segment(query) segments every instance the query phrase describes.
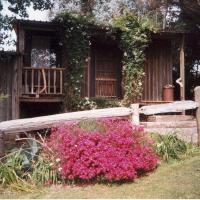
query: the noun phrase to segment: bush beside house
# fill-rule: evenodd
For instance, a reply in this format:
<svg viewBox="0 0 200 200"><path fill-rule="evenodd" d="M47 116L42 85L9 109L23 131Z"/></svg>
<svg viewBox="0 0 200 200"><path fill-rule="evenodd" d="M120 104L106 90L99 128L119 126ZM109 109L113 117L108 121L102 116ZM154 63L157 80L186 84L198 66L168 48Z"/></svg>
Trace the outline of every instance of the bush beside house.
<svg viewBox="0 0 200 200"><path fill-rule="evenodd" d="M59 170L63 180L100 180L113 181L132 180L142 173L156 169L158 159L153 149L152 145L143 135L140 126L133 126L128 120L112 119L97 120L96 129L88 131L81 128L78 123L70 123L53 129L50 138L50 140L46 145L52 149L56 156L54 160L60 160Z"/></svg>

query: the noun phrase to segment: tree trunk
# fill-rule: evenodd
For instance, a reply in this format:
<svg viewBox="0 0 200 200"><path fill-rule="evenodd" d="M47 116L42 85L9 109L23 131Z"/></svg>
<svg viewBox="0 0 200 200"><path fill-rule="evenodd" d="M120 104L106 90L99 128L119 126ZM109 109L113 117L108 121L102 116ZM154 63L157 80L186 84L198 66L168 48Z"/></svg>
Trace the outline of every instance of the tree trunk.
<svg viewBox="0 0 200 200"><path fill-rule="evenodd" d="M94 0L81 0L81 10L82 14L90 16L93 14Z"/></svg>

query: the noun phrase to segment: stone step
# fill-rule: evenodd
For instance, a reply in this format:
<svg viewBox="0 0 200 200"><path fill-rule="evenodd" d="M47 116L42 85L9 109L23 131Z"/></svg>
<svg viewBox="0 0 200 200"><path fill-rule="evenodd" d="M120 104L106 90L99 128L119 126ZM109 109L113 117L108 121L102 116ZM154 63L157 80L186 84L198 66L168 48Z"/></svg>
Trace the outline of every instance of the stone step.
<svg viewBox="0 0 200 200"><path fill-rule="evenodd" d="M146 128L188 128L197 127L197 123L196 120L193 120L189 121L175 121L161 122L163 121L159 122L141 122L141 125L143 125L145 129Z"/></svg>
<svg viewBox="0 0 200 200"><path fill-rule="evenodd" d="M191 115L150 115L152 116L148 116L147 119L148 122L167 122L171 121L169 122L173 121L171 122L178 121L191 121L195 120L195 117Z"/></svg>

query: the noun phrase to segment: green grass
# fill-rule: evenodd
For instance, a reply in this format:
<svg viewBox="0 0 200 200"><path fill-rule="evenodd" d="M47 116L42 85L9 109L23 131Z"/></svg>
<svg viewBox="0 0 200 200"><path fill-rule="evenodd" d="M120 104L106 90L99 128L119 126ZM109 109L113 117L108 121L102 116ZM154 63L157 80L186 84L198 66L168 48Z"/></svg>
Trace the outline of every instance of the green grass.
<svg viewBox="0 0 200 200"><path fill-rule="evenodd" d="M200 198L200 155L198 155L191 157L179 162L175 161L167 163L160 165L156 171L152 173L145 177L138 179L132 183L127 183L119 185L106 185L100 184L84 186L85 187L71 186L53 186L49 188L41 188L37 191L33 193L22 193L12 192L7 189L6 190L0 189L0 198L65 198Z"/></svg>

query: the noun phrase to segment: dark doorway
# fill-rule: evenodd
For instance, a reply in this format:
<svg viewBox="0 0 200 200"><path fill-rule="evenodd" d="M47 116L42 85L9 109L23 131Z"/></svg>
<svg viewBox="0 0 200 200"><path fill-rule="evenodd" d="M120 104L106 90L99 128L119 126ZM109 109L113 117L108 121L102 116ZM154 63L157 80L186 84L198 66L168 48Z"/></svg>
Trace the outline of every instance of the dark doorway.
<svg viewBox="0 0 200 200"><path fill-rule="evenodd" d="M188 100L193 100L194 98L194 89L195 87L200 85L200 39L199 34L188 34L187 36L186 34L185 47L185 95L185 99ZM180 87L176 82L176 81L180 76L180 70L179 63L180 65L179 58L179 40L176 40L173 45L173 52L174 56L173 63L173 83L175 87L174 92L175 101L176 100L180 100Z"/></svg>
<svg viewBox="0 0 200 200"><path fill-rule="evenodd" d="M60 103L46 103L48 102L40 103L34 103L24 102L20 104L20 118L25 118L41 116L56 114L62 112L62 104Z"/></svg>

